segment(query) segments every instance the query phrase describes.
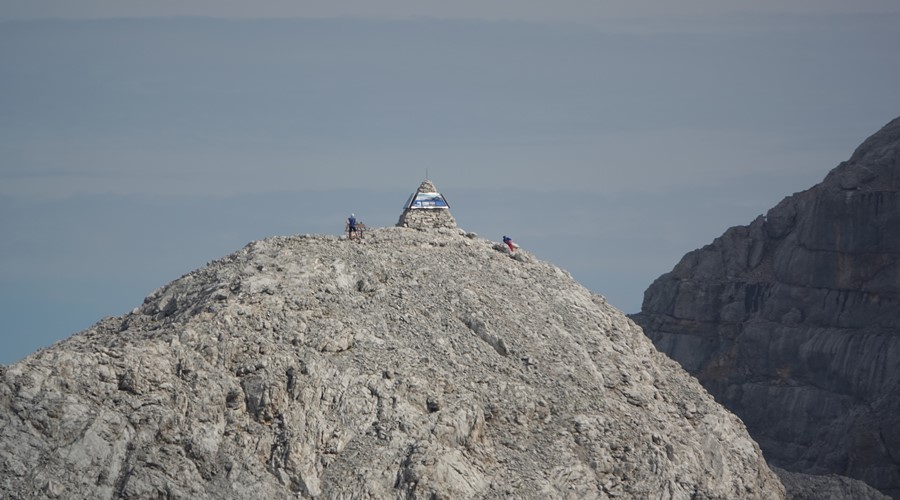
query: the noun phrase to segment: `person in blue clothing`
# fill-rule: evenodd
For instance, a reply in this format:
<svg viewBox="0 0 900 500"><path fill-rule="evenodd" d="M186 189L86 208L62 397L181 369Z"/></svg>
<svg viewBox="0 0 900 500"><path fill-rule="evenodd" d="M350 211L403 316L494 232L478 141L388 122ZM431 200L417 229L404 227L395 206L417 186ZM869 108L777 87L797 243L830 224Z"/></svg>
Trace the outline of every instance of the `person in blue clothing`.
<svg viewBox="0 0 900 500"><path fill-rule="evenodd" d="M511 253L514 252L518 245L515 244L510 237L504 235L502 240L509 248Z"/></svg>
<svg viewBox="0 0 900 500"><path fill-rule="evenodd" d="M357 221L353 212L347 220L347 228L349 239L353 239L355 235L358 239L357 229L356 225Z"/></svg>

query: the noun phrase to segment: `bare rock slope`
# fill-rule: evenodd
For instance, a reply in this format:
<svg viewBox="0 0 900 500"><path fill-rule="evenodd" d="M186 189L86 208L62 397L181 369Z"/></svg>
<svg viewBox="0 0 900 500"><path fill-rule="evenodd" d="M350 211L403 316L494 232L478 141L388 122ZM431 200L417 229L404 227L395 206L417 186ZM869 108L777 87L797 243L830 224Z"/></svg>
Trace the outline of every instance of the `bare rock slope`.
<svg viewBox="0 0 900 500"><path fill-rule="evenodd" d="M793 500L891 500L888 496L884 495L864 482L836 474L820 475L813 475L791 472L775 467L774 470L785 487L788 499Z"/></svg>
<svg viewBox="0 0 900 500"><path fill-rule="evenodd" d="M748 226L733 227L711 244L686 255L671 272L659 278L646 290L641 314L634 317L659 349L680 362L723 404L740 416L772 464L796 472L820 474L834 473L859 479L900 499L900 117L866 140L848 160L832 170L821 184L787 198Z"/></svg>
<svg viewBox="0 0 900 500"><path fill-rule="evenodd" d="M126 317L108 318L91 328L0 371L0 498L610 498L784 498L784 489L739 420L716 403L679 365L660 354L630 320L557 268L459 230L387 228L369 231L361 242L326 236L277 237L258 242L164 286Z"/></svg>

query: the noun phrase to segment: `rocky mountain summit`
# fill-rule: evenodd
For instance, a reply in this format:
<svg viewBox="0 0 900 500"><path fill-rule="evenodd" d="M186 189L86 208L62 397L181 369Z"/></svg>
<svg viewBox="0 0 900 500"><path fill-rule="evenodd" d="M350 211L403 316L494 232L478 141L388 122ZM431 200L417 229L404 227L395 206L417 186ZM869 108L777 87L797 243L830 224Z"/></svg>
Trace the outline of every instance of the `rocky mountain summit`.
<svg viewBox="0 0 900 500"><path fill-rule="evenodd" d="M380 228L368 231L362 241L326 236L275 237L253 243L157 290L127 316L104 319L89 329L0 370L0 498L634 498L683 499L784 498L784 490L739 419L722 408L676 363L657 351L636 325L563 271L520 250L513 255L503 246L455 229Z"/></svg>
<svg viewBox="0 0 900 500"><path fill-rule="evenodd" d="M658 278L646 291L641 313L634 317L659 349L677 360L703 383L716 399L740 416L772 464L795 472L834 473L862 480L895 498L900 498L900 117L863 142L850 158L831 171L822 183L787 198L747 226L732 227L711 244L686 255L671 272Z"/></svg>

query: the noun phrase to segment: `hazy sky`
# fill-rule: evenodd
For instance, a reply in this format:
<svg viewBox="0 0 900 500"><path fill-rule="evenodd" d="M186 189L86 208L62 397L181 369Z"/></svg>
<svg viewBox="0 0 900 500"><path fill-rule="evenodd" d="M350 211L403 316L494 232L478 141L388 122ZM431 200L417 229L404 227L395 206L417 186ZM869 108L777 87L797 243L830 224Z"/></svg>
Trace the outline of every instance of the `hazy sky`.
<svg viewBox="0 0 900 500"><path fill-rule="evenodd" d="M196 16L234 18L324 18L345 17L399 20L427 18L450 18L454 19L550 22L571 21L590 23L631 18L643 21L681 19L703 20L724 16L766 14L879 14L900 12L900 8L894 0L862 0L851 2L844 0L757 0L753 2L730 0L682 0L678 2L667 0L558 0L554 2L539 0L458 0L453 2L413 0L346 0L338 2L327 0L263 0L249 3L243 0L142 0L123 2L119 0L40 0L3 0L3 18L11 19L34 18L92 18Z"/></svg>
<svg viewBox="0 0 900 500"><path fill-rule="evenodd" d="M643 290L689 251L710 242L729 226L748 223L785 196L817 183L864 139L900 113L900 4L894 1L685 2L524 2L72 1L0 1L0 363L9 363L109 316L126 313L157 287L257 239L278 234L339 233L350 210L371 226L393 226L408 195L428 173L450 201L460 226L497 241L506 233L531 252L562 267L627 313L639 310Z"/></svg>

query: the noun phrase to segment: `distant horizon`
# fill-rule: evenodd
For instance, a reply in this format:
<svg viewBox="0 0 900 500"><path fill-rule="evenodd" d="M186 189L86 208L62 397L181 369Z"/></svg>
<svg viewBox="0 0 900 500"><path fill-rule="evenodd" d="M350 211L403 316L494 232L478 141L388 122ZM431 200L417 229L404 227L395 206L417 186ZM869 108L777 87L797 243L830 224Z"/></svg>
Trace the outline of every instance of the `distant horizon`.
<svg viewBox="0 0 900 500"><path fill-rule="evenodd" d="M610 13L565 1L547 18L543 4L532 2L504 17L505 2L436 7L429 19L408 17L424 6L375 15L367 5L349 4L347 17L284 19L287 2L257 4L272 17L246 20L243 3L223 4L235 17L224 20L208 2L188 1L181 5L93 0L75 6L58 0L39 4L15 0L0 15L0 229L0 363L7 364L108 317L128 312L157 287L262 237L298 233L340 234L349 212L374 225L393 225L426 171L448 200L460 227L497 241L506 233L535 256L562 268L625 313L638 312L644 289L688 252L711 242L729 227L748 224L785 197L819 183L864 140L900 113L900 52L900 6L885 2L798 4L790 8L770 1L754 7L723 3L704 13L701 0L678 16L660 1L635 18L635 6L620 1ZM322 2L310 7L324 14L338 8ZM184 8L213 15L184 18Z"/></svg>

